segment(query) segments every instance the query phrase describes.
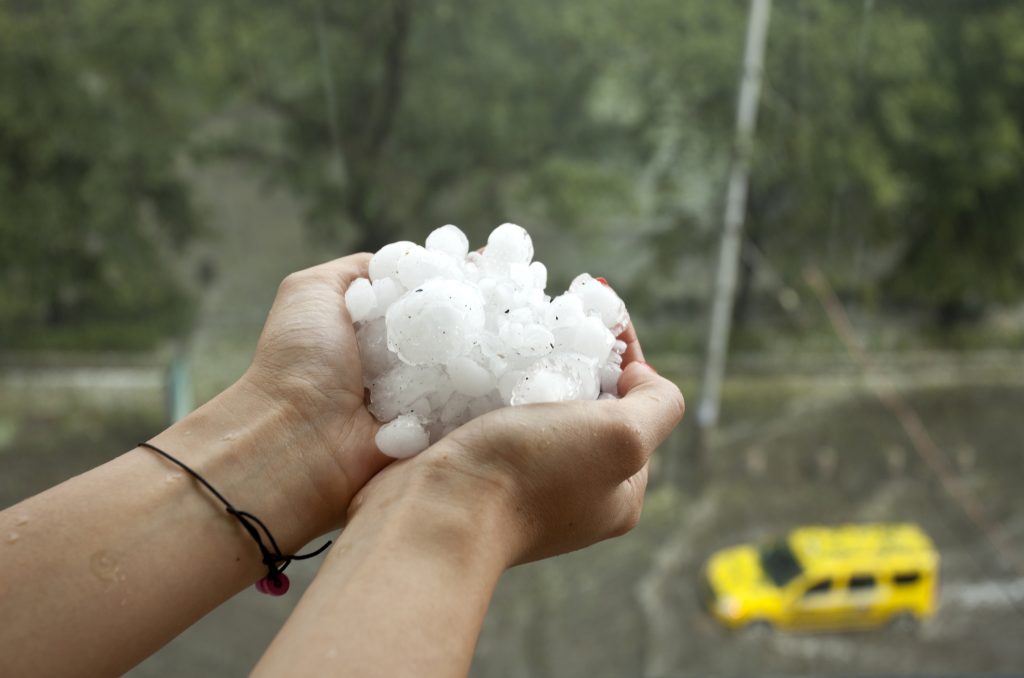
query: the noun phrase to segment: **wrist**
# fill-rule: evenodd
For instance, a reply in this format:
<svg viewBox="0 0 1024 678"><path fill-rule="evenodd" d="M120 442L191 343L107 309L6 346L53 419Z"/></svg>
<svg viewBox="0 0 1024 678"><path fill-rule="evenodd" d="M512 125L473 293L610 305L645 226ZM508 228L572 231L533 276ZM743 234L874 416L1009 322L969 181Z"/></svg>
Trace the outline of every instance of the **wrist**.
<svg viewBox="0 0 1024 678"><path fill-rule="evenodd" d="M389 467L372 479L355 497L349 506L347 532L373 525L373 531L391 528L400 533L402 540L419 544L428 549L436 548L455 557L479 556L500 572L519 560L522 530L511 492L503 483L480 476L470 476L448 464L442 450L435 450L436 454L424 455Z"/></svg>
<svg viewBox="0 0 1024 678"><path fill-rule="evenodd" d="M153 442L196 470L238 508L254 514L266 523L284 552L294 552L309 541L333 528L341 518L348 496L328 497L328 487L318 483L312 460L323 457L319 435L313 428L300 422L291 409L254 388L244 377L218 396L153 438ZM181 482L189 479L182 474Z"/></svg>

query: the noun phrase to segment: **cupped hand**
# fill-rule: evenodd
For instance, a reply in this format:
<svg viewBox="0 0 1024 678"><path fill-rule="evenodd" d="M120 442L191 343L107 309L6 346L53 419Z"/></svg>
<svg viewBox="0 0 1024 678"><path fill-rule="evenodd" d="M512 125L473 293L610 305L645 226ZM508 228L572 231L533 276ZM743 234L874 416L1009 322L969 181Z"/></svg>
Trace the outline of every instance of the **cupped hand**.
<svg viewBox="0 0 1024 678"><path fill-rule="evenodd" d="M642 358L635 334L630 327L623 336L629 345L619 386L623 397L618 400L576 401L501 408L472 420L414 458L390 466L372 479L351 504L350 519L354 519L363 505L388 503L392 497L413 492L424 502L458 508L469 517L497 505L500 529L486 538L489 547L502 550L509 565L561 554L629 531L639 519L645 493L650 455L679 423L686 407L677 385L657 374Z"/></svg>
<svg viewBox="0 0 1024 678"><path fill-rule="evenodd" d="M374 439L379 424L365 407L361 368L354 327L344 301L345 292L353 280L367 275L370 254L359 253L290 274L281 283L258 343L252 363L243 380L276 404L286 407L289 419L288 424L305 443L291 446L288 451L303 468L322 503L340 521L352 496L375 473L390 461L375 448Z"/></svg>

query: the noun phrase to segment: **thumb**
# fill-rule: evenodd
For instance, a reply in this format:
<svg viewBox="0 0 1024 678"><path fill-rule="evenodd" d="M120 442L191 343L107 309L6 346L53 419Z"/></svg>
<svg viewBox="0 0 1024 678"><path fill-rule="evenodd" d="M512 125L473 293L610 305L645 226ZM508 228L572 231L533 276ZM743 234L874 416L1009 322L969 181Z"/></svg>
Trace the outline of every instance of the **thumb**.
<svg viewBox="0 0 1024 678"><path fill-rule="evenodd" d="M619 391L624 395L619 401L608 401L620 410L620 416L628 420L644 433L651 448L663 441L680 422L685 411L685 403L682 393L675 383L660 376L648 363L633 361L625 368L618 382Z"/></svg>
<svg viewBox="0 0 1024 678"><path fill-rule="evenodd" d="M309 273L331 280L335 280L340 283L343 291L357 278L368 277L369 263L372 257L371 253L361 252L330 261L307 269Z"/></svg>

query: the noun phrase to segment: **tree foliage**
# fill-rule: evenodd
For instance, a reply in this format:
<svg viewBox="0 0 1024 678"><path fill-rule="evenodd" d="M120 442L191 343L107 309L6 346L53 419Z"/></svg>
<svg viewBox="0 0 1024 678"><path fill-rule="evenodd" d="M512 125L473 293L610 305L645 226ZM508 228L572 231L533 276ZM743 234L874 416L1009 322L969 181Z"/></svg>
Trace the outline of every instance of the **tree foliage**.
<svg viewBox="0 0 1024 678"><path fill-rule="evenodd" d="M84 0L60 5L12 2L0 5L0 265L0 329L5 345L136 345L149 343L187 320L188 302L170 255L197 231L197 220L178 167L190 129L199 111L196 91L182 87L190 56L173 50L195 28L183 7L128 4L106 0Z"/></svg>
<svg viewBox="0 0 1024 678"><path fill-rule="evenodd" d="M735 101L748 3L596 0L584 3L392 0L130 4L107 0L37 3L5 1L0 8L0 223L0 320L5 334L137 320L180 319L188 305L168 256L200 228L180 168L190 146L240 159L306 200L311 235L339 249L369 249L447 221L459 222L477 241L496 223L514 219L532 225L543 245L564 255L566 270L598 266L652 312L705 294L688 271L709 261L720 220L723 182L731 152ZM783 275L794 279L808 262L824 267L846 290L874 290L885 300L934 310L945 321L1021 296L1024 275L1024 7L1012 0L860 2L775 2L751 182L748 233ZM229 122L214 135L195 133L213 118Z"/></svg>

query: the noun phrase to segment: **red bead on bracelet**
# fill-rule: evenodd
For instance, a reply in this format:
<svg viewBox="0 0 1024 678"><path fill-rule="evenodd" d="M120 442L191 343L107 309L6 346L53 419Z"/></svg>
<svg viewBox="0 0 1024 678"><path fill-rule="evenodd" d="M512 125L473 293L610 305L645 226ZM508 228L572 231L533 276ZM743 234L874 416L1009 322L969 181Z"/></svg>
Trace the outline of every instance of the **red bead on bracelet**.
<svg viewBox="0 0 1024 678"><path fill-rule="evenodd" d="M269 576L259 580L255 585L256 590L267 595L276 596L280 596L286 594L290 586L289 578L284 573L278 573L276 583Z"/></svg>

